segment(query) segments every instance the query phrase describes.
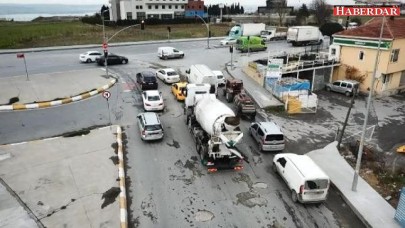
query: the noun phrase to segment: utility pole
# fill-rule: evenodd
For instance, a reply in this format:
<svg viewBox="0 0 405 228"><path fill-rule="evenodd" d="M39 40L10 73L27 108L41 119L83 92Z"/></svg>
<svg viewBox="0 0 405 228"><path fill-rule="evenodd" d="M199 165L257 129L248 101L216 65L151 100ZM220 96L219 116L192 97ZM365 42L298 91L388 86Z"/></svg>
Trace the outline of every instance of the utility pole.
<svg viewBox="0 0 405 228"><path fill-rule="evenodd" d="M378 44L377 54L375 60L373 73L371 83L371 87L368 96L367 105L365 113L365 118L364 123L362 128L362 132L360 142L356 164L353 180L352 185L352 191L357 191L357 186L359 173L363 151L364 144L365 138L365 133L367 125L370 107L371 105L371 99L373 95L374 91L374 85L376 77L376 73L379 62L379 59L381 51L381 46L383 31L385 21L385 17L386 16L382 17L382 22L381 26L379 39Z"/></svg>
<svg viewBox="0 0 405 228"><path fill-rule="evenodd" d="M352 108L354 103L355 97L357 94L357 88L353 88L353 96L352 96L350 105L344 122L342 129L339 133L338 140L337 148L339 149L341 144L345 129L347 125L347 124L350 114Z"/></svg>
<svg viewBox="0 0 405 228"><path fill-rule="evenodd" d="M210 35L210 31L209 24L207 24L203 18L197 14L195 12L195 16L201 19L205 25L207 29L207 49L210 49L209 42Z"/></svg>
<svg viewBox="0 0 405 228"><path fill-rule="evenodd" d="M102 11L101 12L102 21L103 29L103 43L104 55L104 59L105 57L104 63L106 71L107 78L109 76L108 69L108 60L107 62L108 54L108 48L107 50L108 45L105 32L105 26L104 17L104 13L107 11L106 10Z"/></svg>

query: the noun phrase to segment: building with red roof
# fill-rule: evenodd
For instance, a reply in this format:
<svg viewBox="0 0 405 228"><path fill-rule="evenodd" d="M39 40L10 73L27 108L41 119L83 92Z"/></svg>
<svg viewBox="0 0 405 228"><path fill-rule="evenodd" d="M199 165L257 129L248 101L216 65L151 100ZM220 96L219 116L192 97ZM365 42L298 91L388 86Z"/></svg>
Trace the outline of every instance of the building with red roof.
<svg viewBox="0 0 405 228"><path fill-rule="evenodd" d="M342 31L333 35L333 43L330 48L330 53L340 60L341 65L334 69L333 76L333 80L343 79L347 78L348 74L347 68L351 67L357 70L357 76L363 76L364 80L361 84L360 91L367 92L370 88L378 47L382 18L374 18L363 25L356 28ZM374 86L375 92L380 95L391 95L405 90L405 18L385 18L382 39L380 46L380 57L377 69L376 80Z"/></svg>

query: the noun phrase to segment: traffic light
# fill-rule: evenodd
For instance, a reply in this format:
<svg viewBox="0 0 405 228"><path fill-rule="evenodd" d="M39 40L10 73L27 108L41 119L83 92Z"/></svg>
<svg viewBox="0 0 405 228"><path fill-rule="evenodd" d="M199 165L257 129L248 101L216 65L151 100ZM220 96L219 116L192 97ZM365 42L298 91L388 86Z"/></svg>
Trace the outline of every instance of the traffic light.
<svg viewBox="0 0 405 228"><path fill-rule="evenodd" d="M230 53L233 53L233 46L232 44L229 48Z"/></svg>
<svg viewBox="0 0 405 228"><path fill-rule="evenodd" d="M169 33L171 32L171 28L172 27L168 26L167 29Z"/></svg>
<svg viewBox="0 0 405 228"><path fill-rule="evenodd" d="M141 30L144 30L145 28L145 23L142 19L141 26Z"/></svg>

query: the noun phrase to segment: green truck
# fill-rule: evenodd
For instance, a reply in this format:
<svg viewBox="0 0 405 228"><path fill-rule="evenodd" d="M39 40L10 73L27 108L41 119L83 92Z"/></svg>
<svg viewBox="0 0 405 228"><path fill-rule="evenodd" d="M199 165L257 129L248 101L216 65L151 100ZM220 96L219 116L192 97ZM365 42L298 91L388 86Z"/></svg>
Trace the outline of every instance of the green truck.
<svg viewBox="0 0 405 228"><path fill-rule="evenodd" d="M242 52L246 52L251 51L249 52L259 51L263 51L267 49L267 47L264 41L261 37L253 36L244 36L239 38L238 37L236 44L236 49Z"/></svg>

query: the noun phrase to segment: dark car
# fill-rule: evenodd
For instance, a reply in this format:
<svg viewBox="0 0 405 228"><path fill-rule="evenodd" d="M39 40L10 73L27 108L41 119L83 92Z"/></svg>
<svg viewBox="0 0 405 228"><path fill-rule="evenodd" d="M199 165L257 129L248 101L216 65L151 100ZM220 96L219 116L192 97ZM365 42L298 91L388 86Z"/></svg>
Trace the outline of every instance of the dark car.
<svg viewBox="0 0 405 228"><path fill-rule="evenodd" d="M156 77L154 72L150 71L142 71L144 72L137 73L136 76L137 83L140 85L142 91L143 90L156 90L158 89L158 85Z"/></svg>
<svg viewBox="0 0 405 228"><path fill-rule="evenodd" d="M126 57L113 54L109 54L107 58L107 65L122 64L127 64L128 62L128 58L126 58ZM104 56L100 56L100 57L96 59L98 65L104 66L105 64L105 58Z"/></svg>

